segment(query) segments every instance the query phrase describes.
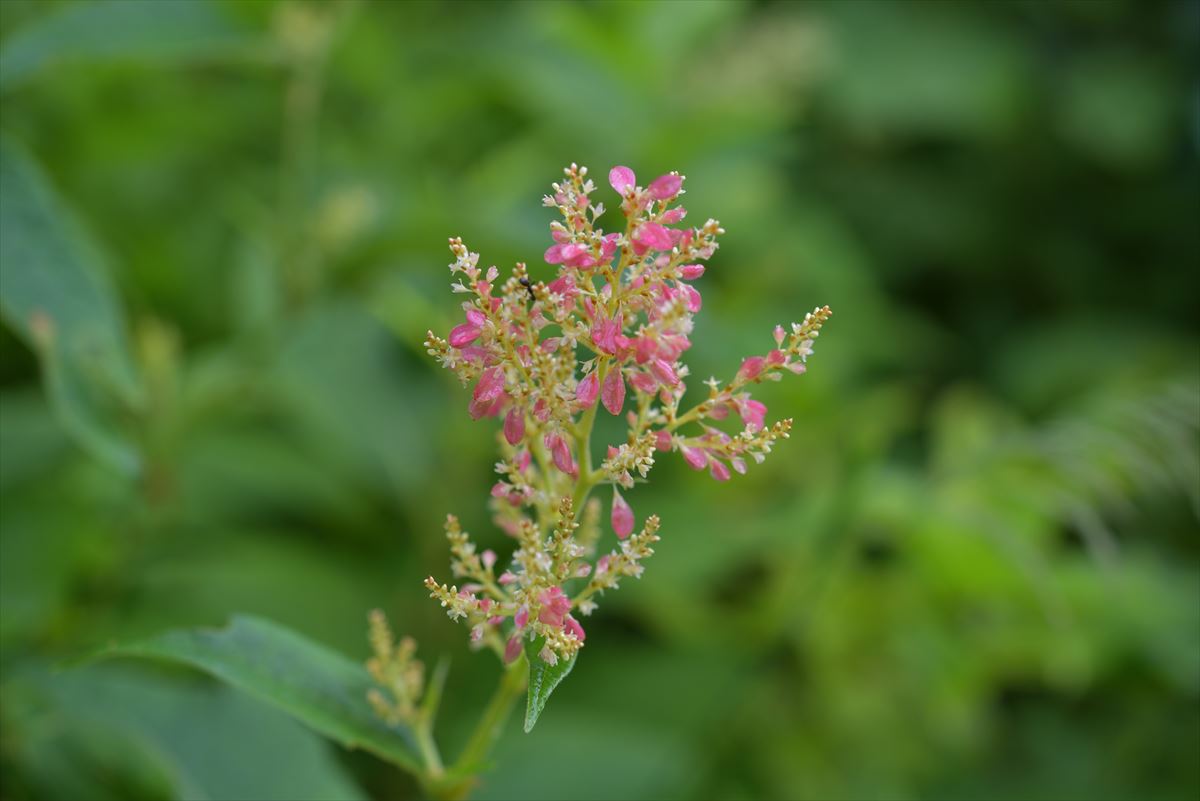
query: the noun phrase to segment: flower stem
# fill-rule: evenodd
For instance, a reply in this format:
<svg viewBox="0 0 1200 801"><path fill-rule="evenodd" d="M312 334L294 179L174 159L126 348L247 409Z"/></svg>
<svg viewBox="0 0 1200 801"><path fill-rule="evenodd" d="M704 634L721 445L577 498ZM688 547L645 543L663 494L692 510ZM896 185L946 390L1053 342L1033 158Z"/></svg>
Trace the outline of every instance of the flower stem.
<svg viewBox="0 0 1200 801"><path fill-rule="evenodd" d="M435 782L444 776L445 770L439 751L432 735L431 727L428 721L423 721L421 725L415 726L414 731L415 739L423 762L428 779Z"/></svg>

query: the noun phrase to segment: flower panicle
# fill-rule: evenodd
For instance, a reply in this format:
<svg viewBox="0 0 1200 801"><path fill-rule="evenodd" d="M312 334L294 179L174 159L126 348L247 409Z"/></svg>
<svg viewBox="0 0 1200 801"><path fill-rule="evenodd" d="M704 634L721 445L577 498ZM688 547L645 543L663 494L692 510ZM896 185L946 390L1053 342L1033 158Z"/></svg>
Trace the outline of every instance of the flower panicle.
<svg viewBox="0 0 1200 801"><path fill-rule="evenodd" d="M417 643L410 637L404 637L396 644L383 611L376 609L369 613L369 640L373 654L366 664L367 669L376 686L368 691L367 699L378 716L393 726L414 721L418 713L418 705L425 686L425 673L423 663L415 658Z"/></svg>
<svg viewBox="0 0 1200 801"><path fill-rule="evenodd" d="M587 637L575 615L591 615L598 597L627 577L639 578L658 538L659 518L651 514L637 530L637 517L627 497L666 454L676 454L689 466L722 482L762 461L791 430L792 419L767 422L767 407L753 395L757 384L803 372L830 311L819 306L797 323L773 328L774 348L746 357L727 383L709 379L707 395L693 407L681 409L691 374L682 356L691 348L694 319L704 303L698 284L725 231L716 219L687 225L685 176L671 171L642 186L631 168L616 166L607 174L623 224L616 231L601 228L606 210L587 168L572 163L543 198L543 205L557 212L542 259L549 269L518 263L503 276L498 266L484 266L460 238L450 238L452 291L461 298L461 316L444 337L429 331L424 344L430 355L471 389L466 411L473 420L497 419L500 454L490 504L494 523L515 542L510 560L501 567L493 550L479 551L453 515L446 520L452 573L462 586L426 579L427 590L451 618L465 620L473 643L490 646L506 662L517 658L528 641L543 643L539 656L549 664L575 656ZM592 432L597 416L610 416L627 424L625 436L617 442L593 443ZM611 485L608 520L618 547L598 556L605 526L601 500L588 495L599 485Z"/></svg>

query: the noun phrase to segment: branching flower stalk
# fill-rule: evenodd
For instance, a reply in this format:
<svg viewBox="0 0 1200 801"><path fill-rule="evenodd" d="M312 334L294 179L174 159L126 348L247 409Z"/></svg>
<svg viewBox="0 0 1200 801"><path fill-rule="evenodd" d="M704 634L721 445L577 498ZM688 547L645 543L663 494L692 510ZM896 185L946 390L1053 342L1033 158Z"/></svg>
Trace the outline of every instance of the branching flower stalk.
<svg viewBox="0 0 1200 801"><path fill-rule="evenodd" d="M730 380L708 379L705 399L681 409L690 372L682 361L703 299L696 286L724 231L714 218L697 227L684 226L683 176L670 172L641 187L629 167L613 167L607 179L619 196L625 230L608 234L597 225L605 206L592 200L596 187L585 168L572 164L542 203L562 216L550 224L553 241L543 257L558 273L549 283L534 278L521 262L503 279L497 267L480 268L479 257L458 238L451 238L453 292L463 295L463 320L444 337L428 332L427 351L472 390L468 410L472 419L501 419L500 452L490 503L495 524L515 541L507 563L490 549L480 552L452 514L445 524L455 584L426 578L426 588L451 618L466 623L473 647L490 649L510 668L498 694L510 706L527 673L532 679L527 731L546 700L533 695L564 677L587 639L582 620L596 611L598 599L626 578L639 578L659 536L660 519L652 513L640 524L627 498L663 454L676 453L690 466L721 482L763 460L779 440L788 438L792 419L766 423L767 406L751 396L755 385L802 372L831 309L820 306L789 327L775 326L772 347L744 359ZM410 649L403 645L371 671L382 686L392 688L392 701L372 701L386 720L410 717L420 681L396 682L395 676L412 673ZM598 446L591 437L598 414L611 415L627 423L624 439ZM604 487L614 545L605 546L599 487ZM482 758L494 732L472 738L473 758Z"/></svg>

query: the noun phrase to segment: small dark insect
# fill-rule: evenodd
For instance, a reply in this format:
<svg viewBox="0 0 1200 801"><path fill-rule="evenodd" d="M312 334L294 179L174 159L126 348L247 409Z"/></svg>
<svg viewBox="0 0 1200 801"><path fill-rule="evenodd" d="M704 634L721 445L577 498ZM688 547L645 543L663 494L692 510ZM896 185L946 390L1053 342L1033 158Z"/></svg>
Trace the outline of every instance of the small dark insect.
<svg viewBox="0 0 1200 801"><path fill-rule="evenodd" d="M519 278L519 283L526 288L532 301L536 301L536 296L531 281L527 277Z"/></svg>

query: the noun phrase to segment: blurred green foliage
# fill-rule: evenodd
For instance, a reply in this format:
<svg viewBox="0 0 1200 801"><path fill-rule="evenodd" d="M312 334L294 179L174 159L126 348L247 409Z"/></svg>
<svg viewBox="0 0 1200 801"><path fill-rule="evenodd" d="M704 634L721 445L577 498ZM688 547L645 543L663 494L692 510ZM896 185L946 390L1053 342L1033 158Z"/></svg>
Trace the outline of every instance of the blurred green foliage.
<svg viewBox="0 0 1200 801"><path fill-rule="evenodd" d="M1200 407L1197 63L1200 9L1194 2L826 3L61 3L0 2L0 269L0 794L3 798L401 798L418 792L406 777L360 753L342 751L258 702L195 675L122 664L61 669L98 644L251 613L277 620L355 659L366 657L365 610L379 605L432 658L452 656L441 738L460 744L499 673L425 597L420 578L446 572L440 520L452 510L486 546L506 546L485 515L496 425L466 419L466 394L423 357L423 332L447 329L458 308L447 290L445 237L459 234L490 263L539 262L550 221L538 199L566 162L686 173L692 215L719 217L729 233L701 286L707 300L691 356L694 376L729 375L741 356L764 349L771 327L826 302L836 311L806 376L764 391L773 415L797 417L793 439L747 477L716 487L670 458L629 499L639 517L658 511L665 537L643 580L604 600L578 664L531 736L512 720L480 798L1195 798L1200 791Z"/></svg>

